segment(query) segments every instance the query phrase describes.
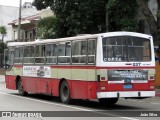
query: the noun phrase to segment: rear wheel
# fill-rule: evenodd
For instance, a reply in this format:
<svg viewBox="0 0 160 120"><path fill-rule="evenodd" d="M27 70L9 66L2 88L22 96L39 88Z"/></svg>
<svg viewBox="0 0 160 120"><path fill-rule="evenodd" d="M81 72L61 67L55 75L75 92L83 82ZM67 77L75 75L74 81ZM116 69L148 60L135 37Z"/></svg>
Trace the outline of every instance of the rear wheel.
<svg viewBox="0 0 160 120"><path fill-rule="evenodd" d="M19 95L24 96L28 94L28 92L24 91L23 87L22 80L19 80L18 83L18 89Z"/></svg>
<svg viewBox="0 0 160 120"><path fill-rule="evenodd" d="M114 105L118 100L118 98L103 98L99 99L99 101L101 104L108 105Z"/></svg>
<svg viewBox="0 0 160 120"><path fill-rule="evenodd" d="M68 104L70 101L70 93L69 86L67 82L68 81L64 81L61 83L60 90L60 98L62 102L63 103Z"/></svg>

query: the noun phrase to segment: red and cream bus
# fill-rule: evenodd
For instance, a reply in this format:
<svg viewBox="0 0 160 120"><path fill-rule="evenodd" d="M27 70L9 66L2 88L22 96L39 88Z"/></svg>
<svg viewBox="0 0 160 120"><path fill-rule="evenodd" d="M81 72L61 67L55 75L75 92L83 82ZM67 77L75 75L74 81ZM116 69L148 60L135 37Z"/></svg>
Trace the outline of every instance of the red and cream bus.
<svg viewBox="0 0 160 120"><path fill-rule="evenodd" d="M143 98L155 96L155 60L153 42L152 37L148 35L138 33L130 32L110 32L106 33L78 36L65 38L55 39L49 39L30 42L16 42L8 43L8 49L4 52L7 57L6 65L7 63L6 80L6 87L9 89L18 90L20 95L25 95L28 93L39 93L46 94L54 96L59 96L63 103L69 103L71 99L98 99L101 103L115 104L119 98Z"/></svg>

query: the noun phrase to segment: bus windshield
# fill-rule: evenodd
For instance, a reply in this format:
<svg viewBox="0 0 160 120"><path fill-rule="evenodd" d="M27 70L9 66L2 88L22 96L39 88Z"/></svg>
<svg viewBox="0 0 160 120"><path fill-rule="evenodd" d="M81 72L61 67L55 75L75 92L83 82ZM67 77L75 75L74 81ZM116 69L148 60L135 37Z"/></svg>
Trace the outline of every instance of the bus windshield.
<svg viewBox="0 0 160 120"><path fill-rule="evenodd" d="M145 38L136 37L130 36L117 36L115 37L107 37L102 39L103 53L103 58L104 62L134 62L138 61L143 62L151 61L151 53L150 40Z"/></svg>

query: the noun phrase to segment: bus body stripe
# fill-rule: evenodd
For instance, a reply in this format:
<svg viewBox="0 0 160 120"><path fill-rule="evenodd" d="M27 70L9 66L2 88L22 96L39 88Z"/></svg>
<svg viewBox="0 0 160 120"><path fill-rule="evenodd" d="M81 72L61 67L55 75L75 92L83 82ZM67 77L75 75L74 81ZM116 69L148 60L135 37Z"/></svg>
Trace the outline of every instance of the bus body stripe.
<svg viewBox="0 0 160 120"><path fill-rule="evenodd" d="M138 66L134 67L129 67L123 66L125 67L119 66L113 66L115 67L111 66L113 67L107 66L108 67L98 66L90 66L86 65L88 66L84 65L78 66L70 65L66 66L58 65L54 65L56 66L51 66L51 68L55 68L59 69L63 68L64 69L155 69L155 66L142 66L136 67ZM17 68L21 68L24 66L22 65L16 65L13 67ZM29 65L23 65L26 66L31 66ZM42 66L46 66L48 65L44 65ZM40 65L35 65L38 66Z"/></svg>

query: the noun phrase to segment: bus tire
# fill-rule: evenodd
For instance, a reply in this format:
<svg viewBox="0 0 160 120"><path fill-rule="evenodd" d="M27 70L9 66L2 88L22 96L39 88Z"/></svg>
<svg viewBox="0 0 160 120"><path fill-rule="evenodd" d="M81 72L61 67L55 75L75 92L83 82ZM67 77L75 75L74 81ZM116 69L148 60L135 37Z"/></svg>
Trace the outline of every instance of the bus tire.
<svg viewBox="0 0 160 120"><path fill-rule="evenodd" d="M104 105L114 105L116 102L117 104L117 102L119 98L102 98L98 100L100 101L99 102Z"/></svg>
<svg viewBox="0 0 160 120"><path fill-rule="evenodd" d="M23 87L22 80L19 80L18 83L18 89L19 95L24 96L25 96L29 93L25 91L24 91Z"/></svg>
<svg viewBox="0 0 160 120"><path fill-rule="evenodd" d="M60 98L62 103L68 104L69 103L71 98L70 97L70 93L69 86L67 82L67 81L64 80L64 82L63 80L60 86Z"/></svg>

